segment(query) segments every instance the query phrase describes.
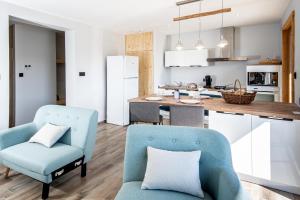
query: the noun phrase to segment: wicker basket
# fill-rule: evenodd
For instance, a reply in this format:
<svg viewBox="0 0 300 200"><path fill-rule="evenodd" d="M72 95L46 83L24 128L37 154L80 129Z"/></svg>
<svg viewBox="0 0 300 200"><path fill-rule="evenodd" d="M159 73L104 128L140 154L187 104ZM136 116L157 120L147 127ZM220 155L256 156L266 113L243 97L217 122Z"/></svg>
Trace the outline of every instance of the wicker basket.
<svg viewBox="0 0 300 200"><path fill-rule="evenodd" d="M224 91L223 90L222 95L226 103L235 104L249 104L254 101L254 100L256 96L256 92L249 93L245 91L242 90L240 81L238 80L236 80L234 86L234 91ZM239 85L239 89L237 89L237 82Z"/></svg>

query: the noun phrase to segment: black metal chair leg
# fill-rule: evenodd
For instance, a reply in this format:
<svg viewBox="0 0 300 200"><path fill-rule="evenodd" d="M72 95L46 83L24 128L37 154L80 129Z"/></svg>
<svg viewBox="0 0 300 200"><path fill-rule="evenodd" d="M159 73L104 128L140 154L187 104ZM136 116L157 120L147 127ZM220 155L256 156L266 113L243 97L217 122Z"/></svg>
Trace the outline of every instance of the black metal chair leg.
<svg viewBox="0 0 300 200"><path fill-rule="evenodd" d="M43 183L42 198L43 200L48 198L49 196L49 192L50 184L44 183Z"/></svg>
<svg viewBox="0 0 300 200"><path fill-rule="evenodd" d="M81 177L85 177L86 176L87 164L86 163L82 165L81 168Z"/></svg>

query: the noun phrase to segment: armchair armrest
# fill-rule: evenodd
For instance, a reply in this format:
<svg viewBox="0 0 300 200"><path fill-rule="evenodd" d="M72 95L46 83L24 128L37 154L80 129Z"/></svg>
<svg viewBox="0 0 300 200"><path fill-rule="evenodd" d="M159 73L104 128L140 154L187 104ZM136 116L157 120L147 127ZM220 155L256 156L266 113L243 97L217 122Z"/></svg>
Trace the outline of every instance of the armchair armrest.
<svg viewBox="0 0 300 200"><path fill-rule="evenodd" d="M11 146L22 143L28 141L37 130L37 129L34 123L30 123L26 124L12 128L0 131L0 150L2 150Z"/></svg>
<svg viewBox="0 0 300 200"><path fill-rule="evenodd" d="M207 186L210 193L216 200L229 200L227 199L236 200L247 200L251 198L248 195L244 190L241 185L240 181L237 175L231 166L221 165L217 165L219 166L210 166L208 170L209 175L209 179L207 181Z"/></svg>

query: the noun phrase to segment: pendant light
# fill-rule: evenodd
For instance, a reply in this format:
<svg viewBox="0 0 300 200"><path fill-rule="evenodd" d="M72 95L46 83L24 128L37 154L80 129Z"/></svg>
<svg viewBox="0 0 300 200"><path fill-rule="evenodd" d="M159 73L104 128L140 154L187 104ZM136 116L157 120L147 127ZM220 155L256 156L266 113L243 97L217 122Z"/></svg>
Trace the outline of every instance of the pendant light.
<svg viewBox="0 0 300 200"><path fill-rule="evenodd" d="M201 39L201 32L202 24L201 17L199 17L198 28L199 28L198 31L199 31L198 34L198 40L195 47L196 47L197 50L201 50L205 48L205 47ZM201 13L202 9L201 0L199 2L199 13Z"/></svg>
<svg viewBox="0 0 300 200"><path fill-rule="evenodd" d="M181 41L181 22L179 19L178 24L178 41L176 46L176 50L179 51L183 49L183 45ZM179 6L178 5L179 9L179 18L181 15L181 7Z"/></svg>
<svg viewBox="0 0 300 200"><path fill-rule="evenodd" d="M229 44L227 40L224 38L222 33L220 29L220 41L217 46L220 48L224 48L225 47ZM224 26L224 12L222 12L222 24L221 28L225 27ZM224 8L224 4L223 0L222 1L222 11Z"/></svg>

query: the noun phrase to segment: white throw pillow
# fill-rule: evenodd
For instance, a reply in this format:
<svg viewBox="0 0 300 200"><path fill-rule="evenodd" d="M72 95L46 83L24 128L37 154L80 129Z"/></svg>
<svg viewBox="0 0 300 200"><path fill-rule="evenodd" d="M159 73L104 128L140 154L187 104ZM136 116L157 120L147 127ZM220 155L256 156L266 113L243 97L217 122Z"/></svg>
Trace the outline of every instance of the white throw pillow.
<svg viewBox="0 0 300 200"><path fill-rule="evenodd" d="M42 144L49 148L53 146L67 131L70 127L54 125L54 124L47 123L47 124L42 127L37 133L30 138L29 142L32 143L37 143Z"/></svg>
<svg viewBox="0 0 300 200"><path fill-rule="evenodd" d="M190 194L204 199L204 195L201 186L199 172L199 163L201 155L201 151L183 152L175 152L157 149L150 147L147 148L148 157L147 166L145 176L142 185L141 189L151 189L170 190Z"/></svg>

